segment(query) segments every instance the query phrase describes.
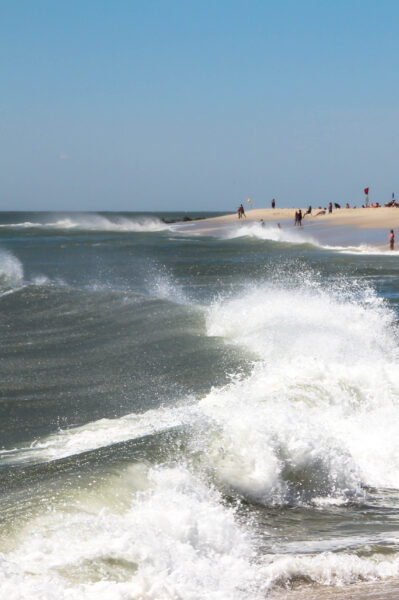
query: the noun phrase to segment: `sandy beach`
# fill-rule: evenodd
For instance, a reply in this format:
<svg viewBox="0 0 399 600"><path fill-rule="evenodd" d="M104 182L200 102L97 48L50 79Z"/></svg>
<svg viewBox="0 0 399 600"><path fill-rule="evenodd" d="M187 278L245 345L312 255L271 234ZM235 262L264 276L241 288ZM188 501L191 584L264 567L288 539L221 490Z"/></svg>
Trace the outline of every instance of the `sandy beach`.
<svg viewBox="0 0 399 600"><path fill-rule="evenodd" d="M325 226L348 226L353 228L366 229L392 229L399 228L399 209L394 207L386 207L372 208L368 208L334 209L332 213L318 214L321 209L313 209L311 215L306 215L303 220L303 225L311 223L321 223ZM268 223L292 220L293 225L296 208L279 208L275 209L267 208L262 209L255 209L246 211L242 222L250 222L263 220ZM201 222L205 225L207 223L222 224L240 221L236 213L232 213L210 219L206 219ZM302 208L302 213L305 214L307 208Z"/></svg>

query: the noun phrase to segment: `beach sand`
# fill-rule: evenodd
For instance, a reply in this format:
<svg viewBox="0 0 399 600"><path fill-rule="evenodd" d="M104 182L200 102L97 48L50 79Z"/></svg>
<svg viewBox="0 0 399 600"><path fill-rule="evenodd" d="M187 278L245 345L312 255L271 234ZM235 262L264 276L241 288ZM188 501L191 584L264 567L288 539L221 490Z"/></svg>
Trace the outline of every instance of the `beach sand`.
<svg viewBox="0 0 399 600"><path fill-rule="evenodd" d="M304 225L311 223L321 223L325 226L349 226L353 228L370 229L392 229L399 228L399 208L390 207L374 208L338 209L329 214L327 211L324 215L316 216L320 209L312 209L312 215L307 215L303 220ZM293 208L269 209L255 209L246 211L245 216L242 220L238 219L237 213L229 214L209 219L205 219L200 222L205 226L211 223L218 224L259 221L262 219L267 223L290 221L294 222L294 216L297 209ZM302 208L302 214L306 212L307 208Z"/></svg>

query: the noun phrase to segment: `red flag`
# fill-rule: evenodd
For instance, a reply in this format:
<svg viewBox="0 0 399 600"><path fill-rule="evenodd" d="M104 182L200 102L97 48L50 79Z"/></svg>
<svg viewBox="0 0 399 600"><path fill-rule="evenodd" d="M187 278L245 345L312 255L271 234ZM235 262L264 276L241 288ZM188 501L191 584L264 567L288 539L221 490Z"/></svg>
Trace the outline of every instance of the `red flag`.
<svg viewBox="0 0 399 600"><path fill-rule="evenodd" d="M367 196L369 192L369 188L368 187L364 189L364 192Z"/></svg>

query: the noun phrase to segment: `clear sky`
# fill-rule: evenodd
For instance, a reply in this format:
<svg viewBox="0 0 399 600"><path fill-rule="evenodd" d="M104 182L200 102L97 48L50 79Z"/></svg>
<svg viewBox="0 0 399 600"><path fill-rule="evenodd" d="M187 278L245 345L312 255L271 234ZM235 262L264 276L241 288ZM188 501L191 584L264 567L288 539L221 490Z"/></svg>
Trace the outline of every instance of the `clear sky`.
<svg viewBox="0 0 399 600"><path fill-rule="evenodd" d="M399 198L399 2L395 0L280 0L269 1L201 0L0 0L0 210L233 210L250 196L254 207L267 207L274 196L278 206L325 205L329 201L363 203L363 187L370 186L370 200L388 201L394 191Z"/></svg>

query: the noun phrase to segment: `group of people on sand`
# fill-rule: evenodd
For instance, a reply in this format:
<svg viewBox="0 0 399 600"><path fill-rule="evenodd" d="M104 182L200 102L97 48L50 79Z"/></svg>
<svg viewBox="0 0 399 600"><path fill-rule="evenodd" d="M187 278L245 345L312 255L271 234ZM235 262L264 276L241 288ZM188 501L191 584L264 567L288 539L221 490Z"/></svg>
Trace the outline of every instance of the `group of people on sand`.
<svg viewBox="0 0 399 600"><path fill-rule="evenodd" d="M307 215L312 215L312 206L309 206L305 213L302 213L302 209L298 209L295 213L295 220L294 225L301 227L303 218ZM389 242L390 250L394 250L395 237L393 229L390 229ZM244 217L246 218L245 211L242 203L237 210L238 218L241 219ZM314 216L322 215L326 214L327 210L325 209L320 209ZM399 207L399 204L393 200L384 206L394 206ZM332 214L333 206L332 201L328 205L328 212ZM338 203L334 203L334 207L339 210L341 207ZM370 206L376 208L380 207L379 203ZM272 208L275 209L275 201L273 198L272 203ZM263 219L260 219L261 226L265 225ZM351 208L347 202L346 203L345 209ZM281 228L280 223L278 223L278 227Z"/></svg>

